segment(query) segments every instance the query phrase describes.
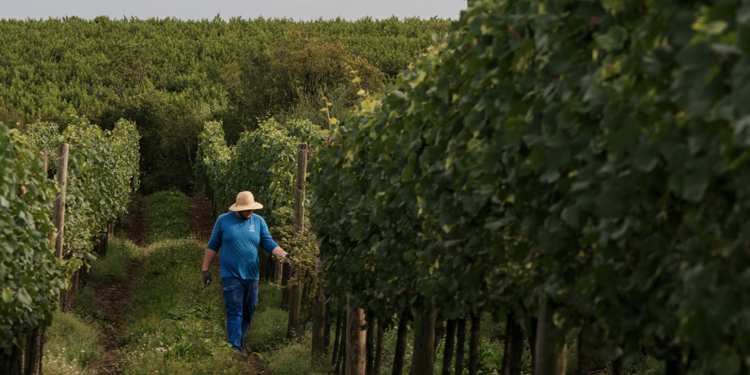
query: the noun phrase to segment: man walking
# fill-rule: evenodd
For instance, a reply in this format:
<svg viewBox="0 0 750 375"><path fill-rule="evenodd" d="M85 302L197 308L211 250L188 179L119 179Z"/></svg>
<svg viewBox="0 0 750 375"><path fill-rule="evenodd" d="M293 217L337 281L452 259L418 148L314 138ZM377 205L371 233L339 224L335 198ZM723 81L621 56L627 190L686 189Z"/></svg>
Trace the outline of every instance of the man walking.
<svg viewBox="0 0 750 375"><path fill-rule="evenodd" d="M221 215L216 222L206 250L202 270L203 283L207 286L211 281L209 266L217 253L221 248L220 273L225 301L227 318L226 325L230 344L243 357L247 357L242 349L243 340L253 318L258 298L259 258L259 247L276 256L286 258L291 256L275 243L270 234L265 220L260 216L253 214L253 210L262 209L263 205L255 201L253 194L247 190L237 194L236 203L229 208L230 212Z"/></svg>

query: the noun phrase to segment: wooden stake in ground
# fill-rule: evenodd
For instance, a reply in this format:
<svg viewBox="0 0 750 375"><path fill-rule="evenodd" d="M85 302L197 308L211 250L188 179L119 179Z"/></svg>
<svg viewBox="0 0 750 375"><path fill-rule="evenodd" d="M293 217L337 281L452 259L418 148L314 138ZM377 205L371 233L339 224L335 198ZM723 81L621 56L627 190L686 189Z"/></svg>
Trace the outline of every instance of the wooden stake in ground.
<svg viewBox="0 0 750 375"><path fill-rule="evenodd" d="M67 175L69 152L69 144L64 143L60 146L57 175L57 181L61 190L55 199L54 204L54 214L53 221L54 225L57 230L57 236L55 240L55 256L60 259L62 258L62 252L64 240L65 203L67 183Z"/></svg>
<svg viewBox="0 0 750 375"><path fill-rule="evenodd" d="M455 343L456 323L456 319L448 319L446 326L446 336L444 350L442 369L441 375L451 375L452 365L452 361L454 353Z"/></svg>
<svg viewBox="0 0 750 375"><path fill-rule="evenodd" d="M346 344L346 358L344 375L365 375L366 352L365 347L366 335L366 331L360 329L365 323L365 314L363 309L357 308L351 306L351 298L348 296L347 313L348 317L347 321Z"/></svg>
<svg viewBox="0 0 750 375"><path fill-rule="evenodd" d="M392 375L402 375L403 371L404 357L408 332L408 325L410 318L410 314L408 310L403 312L399 318L399 322L397 330L397 338L393 364L392 367Z"/></svg>
<svg viewBox="0 0 750 375"><path fill-rule="evenodd" d="M312 361L314 362L324 356L325 348L326 309L326 300L321 281L317 281L317 289L313 314L312 345ZM317 266L320 267L320 260L317 261Z"/></svg>
<svg viewBox="0 0 750 375"><path fill-rule="evenodd" d="M592 359L591 349L589 344L588 335L588 325L584 324L579 334L578 339L578 374L581 375L583 374L588 375L590 374L590 367Z"/></svg>
<svg viewBox="0 0 750 375"><path fill-rule="evenodd" d="M538 319L537 330L536 347L534 361L534 375L565 375L566 369L566 351L565 344L558 341L555 336L555 329L553 319L555 308L554 302L547 300L541 308Z"/></svg>
<svg viewBox="0 0 750 375"><path fill-rule="evenodd" d="M429 369L434 369L435 353L435 324L436 310L432 308L422 314L418 322L418 326L414 338L414 345L412 361L412 374L433 374Z"/></svg>
<svg viewBox="0 0 750 375"><path fill-rule="evenodd" d="M305 185L307 165L308 145L302 142L298 147L297 171L296 180L294 218L294 225L293 232L295 237L300 237L304 236L304 213ZM301 283L298 279L290 291L289 316L287 338L299 338L299 323L301 304ZM290 277L294 277L295 273L294 267L290 267Z"/></svg>
<svg viewBox="0 0 750 375"><path fill-rule="evenodd" d="M49 156L47 151L43 151L43 171L45 179L47 178L48 166L48 160Z"/></svg>
<svg viewBox="0 0 750 375"><path fill-rule="evenodd" d="M479 343L481 332L480 325L481 321L480 319L480 315L471 314L471 329L470 333L469 354L469 375L476 375L478 372L479 353L478 351Z"/></svg>
<svg viewBox="0 0 750 375"><path fill-rule="evenodd" d="M507 315L505 338L505 345L501 375L520 375L521 372L522 358L524 350L524 334L520 325L516 322L514 313L510 311Z"/></svg>
<svg viewBox="0 0 750 375"><path fill-rule="evenodd" d="M466 323L466 317L457 320L457 336L456 343L455 374L459 375L463 374L465 351L465 345Z"/></svg>
<svg viewBox="0 0 750 375"><path fill-rule="evenodd" d="M381 316L378 320L377 329L376 350L374 362L374 375L380 375L381 371L381 367L383 354L384 336L384 320Z"/></svg>
<svg viewBox="0 0 750 375"><path fill-rule="evenodd" d="M340 346L340 342L342 339L343 334L341 334L342 328L342 322L344 319L343 309L339 302L337 309L338 311L336 322L336 328L334 340L332 359L332 366L336 367L338 356L338 351Z"/></svg>

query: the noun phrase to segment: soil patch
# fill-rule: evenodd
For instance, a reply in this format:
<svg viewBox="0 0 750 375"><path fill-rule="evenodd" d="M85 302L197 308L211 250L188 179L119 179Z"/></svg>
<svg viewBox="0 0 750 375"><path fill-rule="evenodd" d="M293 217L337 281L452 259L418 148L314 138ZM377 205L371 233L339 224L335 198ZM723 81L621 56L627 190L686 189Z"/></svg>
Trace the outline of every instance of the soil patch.
<svg viewBox="0 0 750 375"><path fill-rule="evenodd" d="M140 267L138 262L131 262L126 269L126 277L124 281L93 283L88 284L102 301L102 311L103 317L100 323L101 341L104 351L102 355L102 361L91 367L92 372L99 374L120 374L119 361L117 352L121 329L124 306L124 302L128 300L132 292L130 281L134 279ZM144 219L145 213L145 205L140 194L132 200L136 208L124 217L130 224L129 228L124 231L126 238L138 246L143 247L147 246L147 230Z"/></svg>
<svg viewBox="0 0 750 375"><path fill-rule="evenodd" d="M134 198L132 204L136 206L134 211L127 214L123 219L128 221L130 223L129 227L125 230L126 238L138 246L143 247L147 246L147 230L144 219L145 215L145 205L142 195L139 195Z"/></svg>
<svg viewBox="0 0 750 375"><path fill-rule="evenodd" d="M198 241L207 243L211 236L215 220L214 219L212 205L210 199L205 197L192 197L190 200L188 215L189 222L191 231Z"/></svg>

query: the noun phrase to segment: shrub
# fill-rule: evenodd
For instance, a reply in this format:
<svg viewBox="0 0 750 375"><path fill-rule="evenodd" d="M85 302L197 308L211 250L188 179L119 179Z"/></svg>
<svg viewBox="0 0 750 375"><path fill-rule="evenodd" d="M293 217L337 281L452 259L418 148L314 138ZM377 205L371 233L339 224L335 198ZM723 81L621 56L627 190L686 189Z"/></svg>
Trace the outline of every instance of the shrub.
<svg viewBox="0 0 750 375"><path fill-rule="evenodd" d="M286 336L288 320L288 313L278 308L267 308L265 311L255 314L250 328L246 336L246 345L252 351L259 352L269 350L277 347L284 342Z"/></svg>
<svg viewBox="0 0 750 375"><path fill-rule="evenodd" d="M83 368L98 358L101 351L96 325L85 321L74 313L62 313L58 311L54 313L51 326L47 328L45 340L45 356L56 357L68 363L78 362Z"/></svg>

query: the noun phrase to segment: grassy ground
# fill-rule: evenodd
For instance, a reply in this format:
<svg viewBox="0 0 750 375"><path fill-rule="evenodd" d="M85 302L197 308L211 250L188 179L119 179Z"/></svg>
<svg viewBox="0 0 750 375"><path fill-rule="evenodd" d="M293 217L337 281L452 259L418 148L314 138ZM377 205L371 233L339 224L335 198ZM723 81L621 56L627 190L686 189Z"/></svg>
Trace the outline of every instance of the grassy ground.
<svg viewBox="0 0 750 375"><path fill-rule="evenodd" d="M135 290L129 304L119 346L123 374L151 374L158 373L181 374L253 374L252 370L236 358L233 351L226 342L223 303L220 287L214 285L204 288L200 279L200 269L206 245L189 238L190 230L187 218L188 198L181 193L171 192L160 192L145 198L149 245L145 250L140 263L139 277L133 281Z"/></svg>

